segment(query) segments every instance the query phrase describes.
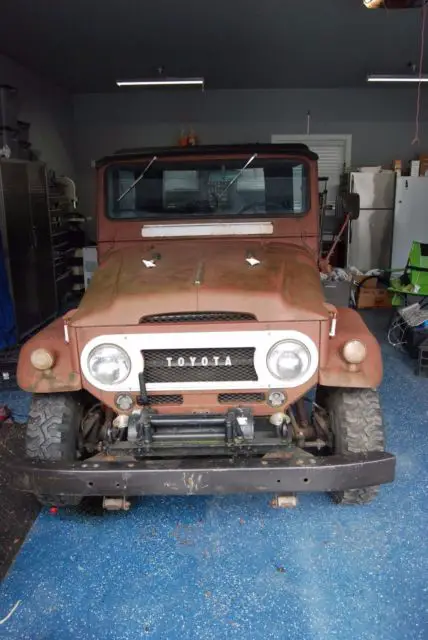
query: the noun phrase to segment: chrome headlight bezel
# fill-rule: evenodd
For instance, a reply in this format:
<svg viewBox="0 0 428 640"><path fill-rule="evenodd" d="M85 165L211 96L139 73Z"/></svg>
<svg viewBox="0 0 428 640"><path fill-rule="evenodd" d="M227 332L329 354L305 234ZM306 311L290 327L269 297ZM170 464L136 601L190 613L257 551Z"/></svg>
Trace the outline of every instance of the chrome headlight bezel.
<svg viewBox="0 0 428 640"><path fill-rule="evenodd" d="M294 335L279 341L272 345L266 356L266 366L271 376L282 383L285 388L293 388L301 385L307 382L313 376L317 369L318 365L318 351L313 341L303 334L297 332L293 333ZM279 359L283 353L288 353L294 355L301 363L301 369L294 375L287 376L283 375L279 372Z"/></svg>
<svg viewBox="0 0 428 640"><path fill-rule="evenodd" d="M125 349L118 345L110 343L103 343L94 347L89 353L87 359L87 369L93 379L98 384L114 389L117 385L121 385L130 375L132 366L130 357ZM102 350L106 351L106 350L117 354L121 360L124 369L118 377L109 381L99 376L94 370L94 359L98 357L102 360L102 358L99 354Z"/></svg>

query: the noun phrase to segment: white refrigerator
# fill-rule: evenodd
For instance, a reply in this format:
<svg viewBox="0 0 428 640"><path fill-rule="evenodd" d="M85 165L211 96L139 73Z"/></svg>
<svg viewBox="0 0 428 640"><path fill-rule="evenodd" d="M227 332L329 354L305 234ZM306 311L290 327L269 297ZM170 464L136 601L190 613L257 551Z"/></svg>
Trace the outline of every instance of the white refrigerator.
<svg viewBox="0 0 428 640"><path fill-rule="evenodd" d="M353 266L364 272L377 268L386 269L390 267L392 240L395 182L395 172L386 171L378 173L354 172L350 173L350 191L360 194L360 217L351 223L349 231L349 239L347 261L348 266Z"/></svg>
<svg viewBox="0 0 428 640"><path fill-rule="evenodd" d="M393 229L393 241L391 265L391 269L404 269L407 263L409 252L413 241L428 243L428 177L423 176L419 177L401 177L397 179L397 184L395 202L395 209Z"/></svg>

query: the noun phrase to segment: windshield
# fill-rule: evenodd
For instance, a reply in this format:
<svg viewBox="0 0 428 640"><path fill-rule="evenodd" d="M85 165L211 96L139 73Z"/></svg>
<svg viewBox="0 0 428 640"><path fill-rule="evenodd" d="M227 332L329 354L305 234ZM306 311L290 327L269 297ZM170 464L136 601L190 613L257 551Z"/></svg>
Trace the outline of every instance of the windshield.
<svg viewBox="0 0 428 640"><path fill-rule="evenodd" d="M136 163L124 163L110 166L106 171L107 215L114 219L164 219L216 217L229 218L270 215L301 215L309 209L309 185L308 166L302 159L263 159L255 155L238 159L217 159L166 161L155 157Z"/></svg>

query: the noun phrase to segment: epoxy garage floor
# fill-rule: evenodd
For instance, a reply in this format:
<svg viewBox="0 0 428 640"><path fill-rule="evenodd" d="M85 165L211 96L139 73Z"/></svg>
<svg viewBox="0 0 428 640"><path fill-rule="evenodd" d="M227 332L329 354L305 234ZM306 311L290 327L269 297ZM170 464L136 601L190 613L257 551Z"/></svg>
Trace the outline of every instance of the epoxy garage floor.
<svg viewBox="0 0 428 640"><path fill-rule="evenodd" d="M296 510L273 510L269 505L270 496L245 496L144 499L129 513L89 514L68 510L55 515L42 510L0 590L0 621L20 602L10 617L0 624L0 638L19 640L135 640L148 637L165 640L229 638L298 640L345 639L399 640L428 638L428 509L428 445L428 380L415 377L409 361L387 344L383 345L385 376L381 391L388 432L388 449L397 455L397 482L383 488L379 499L371 506L349 508L334 506L326 495L303 495Z"/></svg>

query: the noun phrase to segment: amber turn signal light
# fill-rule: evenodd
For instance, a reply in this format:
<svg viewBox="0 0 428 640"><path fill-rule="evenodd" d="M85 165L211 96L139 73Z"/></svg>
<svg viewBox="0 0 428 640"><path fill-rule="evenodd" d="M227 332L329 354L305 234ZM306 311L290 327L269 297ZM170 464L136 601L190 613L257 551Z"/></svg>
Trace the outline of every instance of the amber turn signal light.
<svg viewBox="0 0 428 640"><path fill-rule="evenodd" d="M365 344L358 340L354 339L349 341L344 344L342 352L344 360L348 363L353 365L360 364L364 361L367 355L367 350Z"/></svg>
<svg viewBox="0 0 428 640"><path fill-rule="evenodd" d="M50 369L54 364L55 361L54 356L51 352L44 348L40 348L35 350L31 353L30 359L31 363L35 369L42 371Z"/></svg>

